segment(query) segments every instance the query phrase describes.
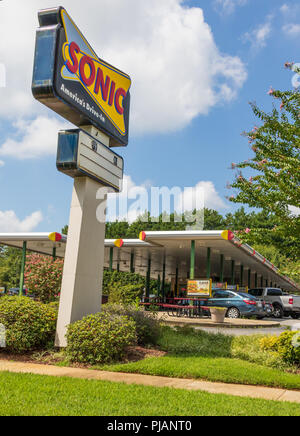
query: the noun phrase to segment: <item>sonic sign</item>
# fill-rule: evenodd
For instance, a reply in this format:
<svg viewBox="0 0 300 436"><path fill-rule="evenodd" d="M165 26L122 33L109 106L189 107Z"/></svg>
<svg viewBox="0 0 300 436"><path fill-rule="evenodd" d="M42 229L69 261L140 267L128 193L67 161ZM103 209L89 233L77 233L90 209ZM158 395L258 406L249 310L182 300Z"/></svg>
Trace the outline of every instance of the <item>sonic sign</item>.
<svg viewBox="0 0 300 436"><path fill-rule="evenodd" d="M35 98L71 122L79 127L83 126L92 125L107 134L111 139L111 146L126 146L128 142L130 92L131 80L129 76L100 59L86 40L64 8L59 7L39 12L39 19L40 27L37 32L32 90Z"/></svg>

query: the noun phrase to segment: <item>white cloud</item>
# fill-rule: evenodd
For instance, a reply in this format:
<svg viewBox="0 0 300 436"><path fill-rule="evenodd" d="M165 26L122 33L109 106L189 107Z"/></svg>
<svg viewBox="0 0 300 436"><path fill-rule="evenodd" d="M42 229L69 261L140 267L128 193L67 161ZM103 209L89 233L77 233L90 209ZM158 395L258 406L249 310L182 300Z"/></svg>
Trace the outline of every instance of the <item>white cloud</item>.
<svg viewBox="0 0 300 436"><path fill-rule="evenodd" d="M179 213L206 208L218 210L218 211L228 209L228 204L221 198L212 181L200 181L193 187L179 188L181 187L152 187L155 191L151 191L151 186L146 183L139 185L135 184L130 176L124 175L124 190L119 194L109 194L108 199L108 220L112 222L117 220L120 221L125 220L131 223L134 221L146 211L150 211L151 216L157 216L163 212L171 212L175 210ZM158 191L160 197L155 196ZM160 199L157 203L158 197Z"/></svg>
<svg viewBox="0 0 300 436"><path fill-rule="evenodd" d="M193 187L187 189L183 192L182 197L183 202L186 210L193 210L194 206L194 202L195 196L199 197L203 196L204 207L208 209L221 210L226 209L229 207L220 196L215 187L213 182L209 181L200 181Z"/></svg>
<svg viewBox="0 0 300 436"><path fill-rule="evenodd" d="M288 4L286 3L281 6L280 11L285 18L295 18L295 16L300 10L300 5L295 3L290 3Z"/></svg>
<svg viewBox="0 0 300 436"><path fill-rule="evenodd" d="M39 211L34 212L23 220L19 219L14 211L0 211L0 233L8 233L29 232L36 228L40 223L43 219L42 213Z"/></svg>
<svg viewBox="0 0 300 436"><path fill-rule="evenodd" d="M290 12L290 6L288 4L284 4L280 7L280 11L282 14L286 14Z"/></svg>
<svg viewBox="0 0 300 436"><path fill-rule="evenodd" d="M248 0L215 0L215 8L221 13L226 14L228 15L233 13L238 6L243 6L247 4Z"/></svg>
<svg viewBox="0 0 300 436"><path fill-rule="evenodd" d="M198 7L187 7L182 0L152 0L147 2L139 0L86 0L83 7L82 2L65 0L64 5L99 55L109 62L129 73L133 78L132 94L131 133L162 132L174 131L184 128L197 116L207 114L215 105L233 100L247 77L245 67L239 57L222 54L217 47L210 27L205 21L202 9ZM49 0L11 0L3 5L0 16L0 40L7 42L0 47L0 61L4 63L7 71L7 87L1 90L1 100L6 102L0 105L0 116L6 119L13 119L23 117L40 117L49 112L34 100L31 94L31 81L35 34L38 23L36 14L38 9L49 7Z"/></svg>
<svg viewBox="0 0 300 436"><path fill-rule="evenodd" d="M107 204L107 220L111 222L125 220L131 223L135 221L141 214L143 214L148 207L149 203L148 192L149 185L145 183L139 185L135 184L131 177L127 175L124 175L123 182L123 190L118 194L109 194Z"/></svg>
<svg viewBox="0 0 300 436"><path fill-rule="evenodd" d="M282 30L286 37L295 38L299 36L300 34L299 13L300 15L300 5L295 3L291 3L293 4L284 4L280 9L281 12L283 16L284 25L282 26Z"/></svg>
<svg viewBox="0 0 300 436"><path fill-rule="evenodd" d="M1 160L0 161L0 167L3 167L5 164L5 162Z"/></svg>
<svg viewBox="0 0 300 436"><path fill-rule="evenodd" d="M250 42L251 46L252 49L257 50L265 47L270 36L272 31L272 21L273 17L272 16L268 16L265 22L266 23L261 24L251 31L244 34L243 38L245 42Z"/></svg>
<svg viewBox="0 0 300 436"><path fill-rule="evenodd" d="M300 35L300 24L293 24L292 23L284 25L282 29L285 34L290 37L296 37Z"/></svg>
<svg viewBox="0 0 300 436"><path fill-rule="evenodd" d="M55 154L57 149L57 145L58 131L67 127L69 123L59 121L54 118L48 118L44 116L41 116L30 122L26 122L23 120L16 121L13 125L14 129L14 134L5 141L0 148L0 156L13 157L17 159L29 159L38 158L43 156Z"/></svg>

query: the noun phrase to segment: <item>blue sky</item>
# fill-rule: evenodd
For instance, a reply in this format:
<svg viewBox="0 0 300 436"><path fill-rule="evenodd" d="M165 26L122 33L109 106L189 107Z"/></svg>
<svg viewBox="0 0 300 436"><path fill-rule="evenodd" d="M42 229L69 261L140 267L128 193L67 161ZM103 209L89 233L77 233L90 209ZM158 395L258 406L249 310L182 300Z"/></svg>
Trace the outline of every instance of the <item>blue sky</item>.
<svg viewBox="0 0 300 436"><path fill-rule="evenodd" d="M80 13L81 1L65 0L66 7L98 54L131 74L133 80L132 97L133 102L130 141L127 148L116 150L125 157L125 172L133 186L193 187L204 182L211 182L206 205L214 206L223 214L235 208L224 198L230 194L225 183L232 181L234 174L230 168L231 163L250 158L251 152L247 140L240 135L243 130L251 130L256 123L248 103L255 100L264 110L270 110L273 102L267 93L271 86L277 89L291 89L293 74L283 68L286 61L300 62L299 42L300 30L300 7L296 1L272 0L227 0L193 1L167 0L163 2L138 0L121 0L99 1L87 0L87 11ZM73 180L57 172L55 164L56 131L67 124L34 100L29 89L33 58L34 29L37 25L36 12L40 7L50 6L49 2L30 0L18 8L17 19L14 15L16 0L4 1L0 8L0 61L6 68L6 88L0 88L0 231L58 231L67 223ZM90 11L99 9L106 14L105 22L100 22L101 31L97 32L95 17ZM15 25L15 19L18 25L12 38L2 36ZM114 22L112 36L104 37Z"/></svg>

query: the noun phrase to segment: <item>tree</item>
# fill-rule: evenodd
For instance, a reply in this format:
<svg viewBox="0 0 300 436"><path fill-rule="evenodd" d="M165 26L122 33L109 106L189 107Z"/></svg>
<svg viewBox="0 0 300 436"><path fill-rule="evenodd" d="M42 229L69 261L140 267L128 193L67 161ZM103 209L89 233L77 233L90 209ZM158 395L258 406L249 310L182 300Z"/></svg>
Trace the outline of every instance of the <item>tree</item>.
<svg viewBox="0 0 300 436"><path fill-rule="evenodd" d="M222 230L226 229L226 223L224 217L216 211L214 210L205 208L204 211L204 230Z"/></svg>
<svg viewBox="0 0 300 436"><path fill-rule="evenodd" d="M6 289L19 286L20 275L21 265L21 254L22 256L21 250L15 248L7 247L0 247L0 286L6 287Z"/></svg>
<svg viewBox="0 0 300 436"><path fill-rule="evenodd" d="M262 209L267 217L275 222L273 228L260 228L252 229L252 240L255 233L255 239L262 242L272 238L276 246L283 252L297 259L300 254L300 218L297 214L300 202L300 93L296 91L288 91L282 92L271 89L268 94L276 100L271 113L266 113L258 108L255 103L251 103L252 110L261 123L259 127L255 127L251 132L245 133L251 146L254 156L248 160L237 164L233 163L232 168L238 170L235 180L231 187L238 190L237 195L229 197L232 202L246 204L252 207ZM245 170L250 172L247 178L244 173ZM283 239L287 244L282 245ZM280 109L276 106L280 103Z"/></svg>
<svg viewBox="0 0 300 436"><path fill-rule="evenodd" d="M47 303L57 301L60 294L62 277L63 267L63 259L59 259L53 260L53 258L49 256L44 256L36 254L27 255L25 274L25 283L30 293L43 303Z"/></svg>
<svg viewBox="0 0 300 436"><path fill-rule="evenodd" d="M68 227L70 226L66 225L62 228L62 231L61 231L63 235L68 235Z"/></svg>

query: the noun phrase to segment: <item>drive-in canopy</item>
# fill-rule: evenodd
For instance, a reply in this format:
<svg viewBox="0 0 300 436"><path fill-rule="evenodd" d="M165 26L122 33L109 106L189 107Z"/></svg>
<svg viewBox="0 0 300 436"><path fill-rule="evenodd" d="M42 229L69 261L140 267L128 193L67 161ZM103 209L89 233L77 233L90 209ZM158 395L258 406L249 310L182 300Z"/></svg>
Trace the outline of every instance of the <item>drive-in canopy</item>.
<svg viewBox="0 0 300 436"><path fill-rule="evenodd" d="M133 271L157 279L159 275L162 280L168 281L173 278L177 280L192 278L211 278L215 281L227 282L229 284L238 284L244 286L257 287L264 286L279 287L289 292L300 292L300 286L287 277L281 275L278 269L270 262L248 245L243 243L230 231L167 231L165 232L142 232L139 239L114 240L110 239L105 240L105 267L112 270ZM67 236L54 233L19 233L13 234L0 234L0 244L21 248L25 246L27 250L57 257L64 257Z"/></svg>
<svg viewBox="0 0 300 436"><path fill-rule="evenodd" d="M123 240L122 247L113 249L113 241L106 241L106 267L123 271L134 270L144 275L148 272L152 278L156 278L160 275L165 275L166 281L174 278L178 279L195 278L211 278L215 281L225 282L242 286L257 287L264 286L279 287L290 292L300 292L300 286L287 277L283 276L274 265L248 245L242 243L231 231L168 231L152 232L141 232L140 240Z"/></svg>

